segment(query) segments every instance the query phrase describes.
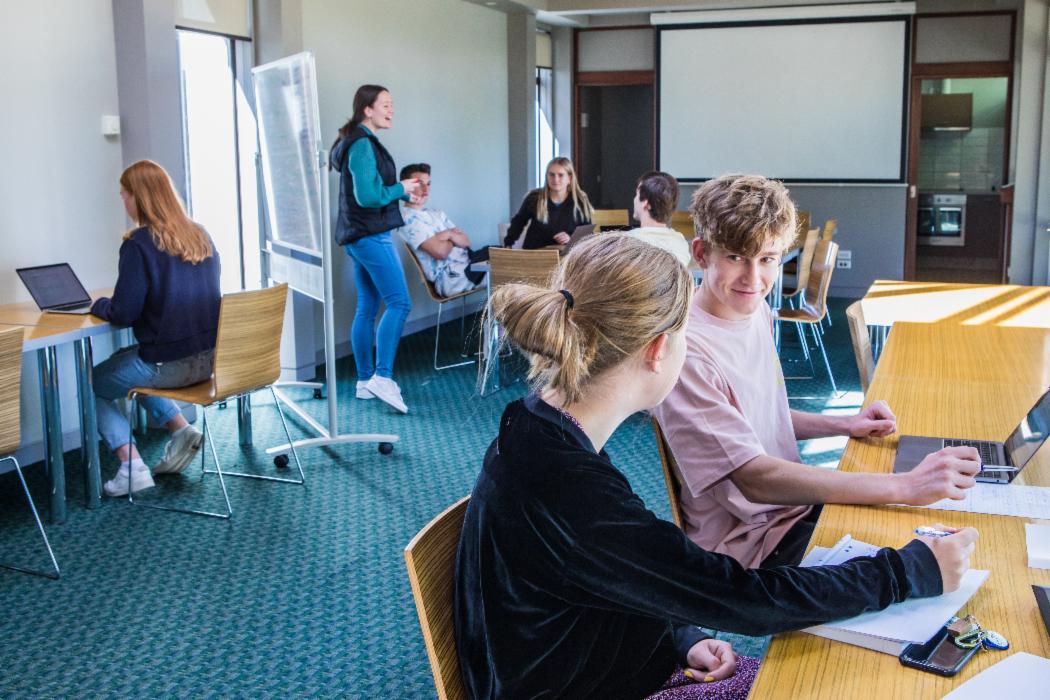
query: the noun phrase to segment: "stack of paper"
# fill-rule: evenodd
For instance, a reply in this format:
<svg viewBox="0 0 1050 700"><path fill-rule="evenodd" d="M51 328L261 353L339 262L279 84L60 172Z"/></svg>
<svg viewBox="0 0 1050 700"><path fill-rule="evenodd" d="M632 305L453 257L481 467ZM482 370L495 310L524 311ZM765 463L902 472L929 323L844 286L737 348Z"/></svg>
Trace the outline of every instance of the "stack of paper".
<svg viewBox="0 0 1050 700"><path fill-rule="evenodd" d="M944 499L921 508L1019 517L1049 519L1050 515L1050 488L1017 484L1010 485L980 483L965 492L965 497L960 500Z"/></svg>
<svg viewBox="0 0 1050 700"><path fill-rule="evenodd" d="M1009 698L1013 700L1045 700L1050 682L1050 660L1034 655L1018 651L976 675L945 696L942 700L987 700L991 698Z"/></svg>
<svg viewBox="0 0 1050 700"><path fill-rule="evenodd" d="M1025 527L1028 558L1028 567L1050 569L1050 526L1027 523Z"/></svg>
<svg viewBox="0 0 1050 700"><path fill-rule="evenodd" d="M959 588L954 592L931 598L912 599L892 605L881 611L865 613L852 618L807 628L805 632L898 656L911 643L926 643L966 604L988 577L989 571L971 569L964 574ZM802 567L819 565L832 550L815 547L801 563ZM874 546L852 540L855 551L866 550L862 556L869 556L879 550ZM838 556L825 564L842 563Z"/></svg>

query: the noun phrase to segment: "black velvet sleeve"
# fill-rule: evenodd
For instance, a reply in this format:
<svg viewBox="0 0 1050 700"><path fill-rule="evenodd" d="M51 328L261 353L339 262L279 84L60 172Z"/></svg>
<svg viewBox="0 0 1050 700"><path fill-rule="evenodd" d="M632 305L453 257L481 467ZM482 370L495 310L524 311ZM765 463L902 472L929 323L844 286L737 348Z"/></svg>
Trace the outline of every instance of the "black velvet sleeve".
<svg viewBox="0 0 1050 700"><path fill-rule="evenodd" d="M674 645L679 664L684 668L688 668L688 651L698 642L712 637L707 634L700 628L692 625L675 625L673 629Z"/></svg>
<svg viewBox="0 0 1050 700"><path fill-rule="evenodd" d="M522 233L528 223L535 214L536 198L536 194L533 190L524 199L517 213L513 216L503 244L507 248L512 247Z"/></svg>
<svg viewBox="0 0 1050 700"><path fill-rule="evenodd" d="M915 540L900 550L882 549L875 557L860 559L836 566L801 568L746 569L730 557L698 548L672 523L658 519L631 490L625 479L609 478L609 469L596 454L593 465L576 465L544 497L551 505L544 512L555 521L545 526L552 553L562 552L562 595L571 603L669 619L674 625L696 625L755 636L790 631L883 608L908 598L939 595L942 591L939 569L929 547Z"/></svg>

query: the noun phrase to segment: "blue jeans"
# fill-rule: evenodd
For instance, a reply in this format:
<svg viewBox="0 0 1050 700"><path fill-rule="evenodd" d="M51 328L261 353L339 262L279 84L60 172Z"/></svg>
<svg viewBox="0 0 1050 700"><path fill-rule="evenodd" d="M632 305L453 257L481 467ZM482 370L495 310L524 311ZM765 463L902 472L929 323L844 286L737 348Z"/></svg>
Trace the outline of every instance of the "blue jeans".
<svg viewBox="0 0 1050 700"><path fill-rule="evenodd" d="M137 345L120 350L96 366L93 371L96 409L99 433L109 448L114 450L129 443L130 429L129 421L116 401L125 398L132 387L172 388L191 385L207 379L211 375L214 351L210 350L182 359L160 363L147 362L140 359ZM140 401L157 423L165 423L173 419L180 411L172 400L158 397L139 397Z"/></svg>
<svg viewBox="0 0 1050 700"><path fill-rule="evenodd" d="M401 262L392 240L392 231L368 236L346 245L345 249L352 259L357 293L357 305L351 329L351 341L359 379L366 380L377 374L386 378L392 378L394 361L405 321L411 309L411 302ZM386 306L376 332L375 321L381 299ZM373 344L376 349L373 363Z"/></svg>

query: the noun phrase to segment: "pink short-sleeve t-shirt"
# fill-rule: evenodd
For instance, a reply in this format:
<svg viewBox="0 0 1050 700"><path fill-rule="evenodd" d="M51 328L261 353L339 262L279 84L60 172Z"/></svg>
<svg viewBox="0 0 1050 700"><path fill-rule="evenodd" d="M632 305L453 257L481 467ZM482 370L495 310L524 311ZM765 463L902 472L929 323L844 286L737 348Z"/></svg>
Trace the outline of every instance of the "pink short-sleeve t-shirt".
<svg viewBox="0 0 1050 700"><path fill-rule="evenodd" d="M653 411L682 473L681 505L686 519L686 533L699 547L730 555L746 567L757 567L775 548L787 531L810 510L808 506L785 506L753 503L747 499L728 477L736 469L762 453L795 462L800 461L783 376L772 338L772 313L766 305L746 320L732 321L718 318L701 309L694 297L686 332L686 359L680 379L668 397Z"/></svg>

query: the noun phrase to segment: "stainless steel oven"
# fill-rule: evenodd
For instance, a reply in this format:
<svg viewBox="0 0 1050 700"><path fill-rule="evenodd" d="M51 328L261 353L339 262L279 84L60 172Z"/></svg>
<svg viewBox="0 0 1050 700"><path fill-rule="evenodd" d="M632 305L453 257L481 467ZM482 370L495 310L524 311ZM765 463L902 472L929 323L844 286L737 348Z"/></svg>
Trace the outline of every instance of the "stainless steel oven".
<svg viewBox="0 0 1050 700"><path fill-rule="evenodd" d="M919 196L918 211L917 242L921 245L952 246L964 246L965 242L966 194L923 194Z"/></svg>

